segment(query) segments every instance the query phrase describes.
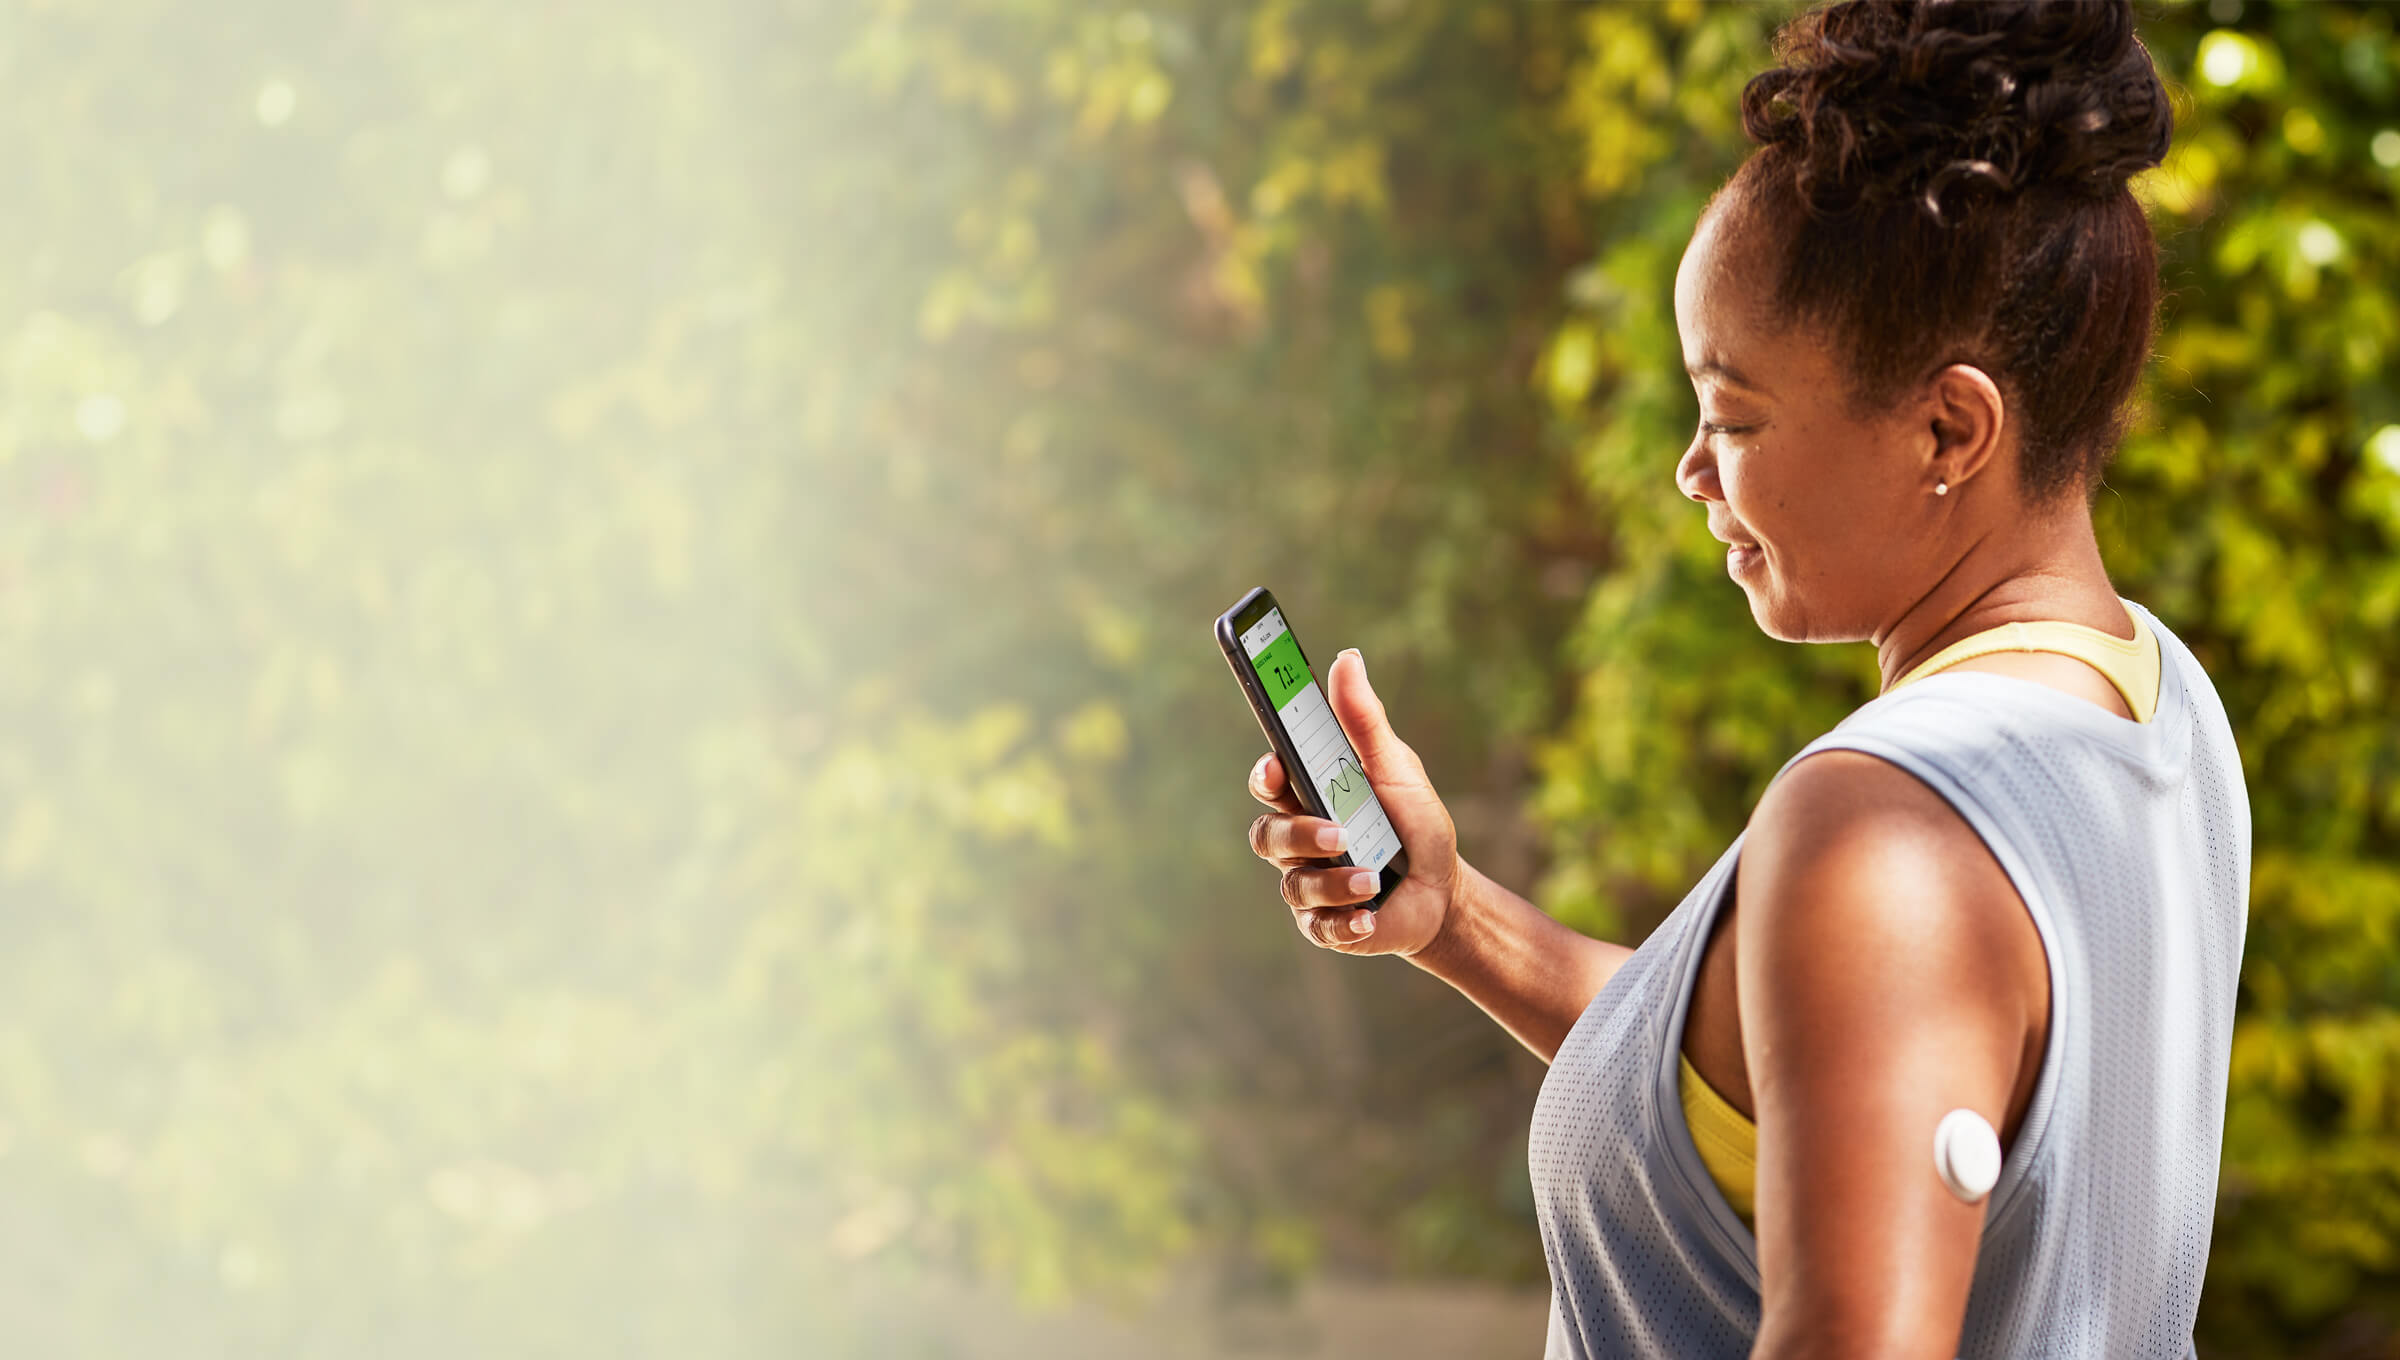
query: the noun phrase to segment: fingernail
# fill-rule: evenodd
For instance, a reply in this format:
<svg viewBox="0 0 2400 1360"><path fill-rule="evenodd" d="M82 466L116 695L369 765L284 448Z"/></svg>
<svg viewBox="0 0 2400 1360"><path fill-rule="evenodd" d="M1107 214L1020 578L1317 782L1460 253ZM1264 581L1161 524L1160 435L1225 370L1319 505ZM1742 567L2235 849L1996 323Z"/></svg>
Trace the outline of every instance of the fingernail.
<svg viewBox="0 0 2400 1360"><path fill-rule="evenodd" d="M1337 825L1318 829L1316 840L1319 847L1327 851L1339 851L1346 847L1346 828Z"/></svg>
<svg viewBox="0 0 2400 1360"><path fill-rule="evenodd" d="M1363 937L1372 933L1375 925L1375 917L1373 912L1363 910L1354 914L1351 927L1355 936Z"/></svg>
<svg viewBox="0 0 2400 1360"><path fill-rule="evenodd" d="M1379 873L1363 870L1352 875L1351 890L1356 893L1371 895L1377 891L1380 881Z"/></svg>

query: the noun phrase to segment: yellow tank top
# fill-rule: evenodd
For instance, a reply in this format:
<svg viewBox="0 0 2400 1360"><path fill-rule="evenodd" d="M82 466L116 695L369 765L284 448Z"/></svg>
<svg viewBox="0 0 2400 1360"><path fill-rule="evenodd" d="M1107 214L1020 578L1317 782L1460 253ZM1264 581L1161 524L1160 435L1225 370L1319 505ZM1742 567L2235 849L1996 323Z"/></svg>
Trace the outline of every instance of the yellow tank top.
<svg viewBox="0 0 2400 1360"><path fill-rule="evenodd" d="M2137 722L2148 722L2155 713L2161 679L2161 654L2155 637L2137 615L2128 612L2134 637L2123 638L2083 625L2057 621L2011 623L1981 632L1946 647L1901 677L1893 689L1976 657L2004 651L2052 652L2075 657L2098 669L2120 693ZM1753 1223L1756 1163L1756 1125L1721 1096L1685 1058L1680 1058L1679 1099L1698 1154L1723 1197L1746 1224Z"/></svg>

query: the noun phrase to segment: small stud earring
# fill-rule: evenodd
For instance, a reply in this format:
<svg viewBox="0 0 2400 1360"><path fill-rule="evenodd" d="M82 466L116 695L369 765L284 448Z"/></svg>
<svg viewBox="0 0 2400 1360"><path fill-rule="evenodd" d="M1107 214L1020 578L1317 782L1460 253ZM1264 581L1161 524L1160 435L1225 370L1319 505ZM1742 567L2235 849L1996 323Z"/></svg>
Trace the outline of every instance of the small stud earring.
<svg viewBox="0 0 2400 1360"><path fill-rule="evenodd" d="M1938 495L1946 495L1949 489L1946 481L1938 481L1934 492Z"/></svg>

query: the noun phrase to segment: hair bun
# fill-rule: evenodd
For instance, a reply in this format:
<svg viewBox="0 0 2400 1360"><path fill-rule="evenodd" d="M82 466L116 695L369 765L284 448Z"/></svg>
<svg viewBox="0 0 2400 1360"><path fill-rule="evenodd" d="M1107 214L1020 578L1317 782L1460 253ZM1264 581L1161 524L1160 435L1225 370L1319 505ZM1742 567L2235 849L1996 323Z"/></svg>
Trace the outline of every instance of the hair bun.
<svg viewBox="0 0 2400 1360"><path fill-rule="evenodd" d="M2173 131L2166 91L2135 33L2131 0L1845 0L1795 18L1777 36L1778 67L1750 80L1741 99L1744 130L1760 145L1779 148L1796 163L1797 184L1814 210L1838 214L1856 206L1915 200L1937 223L1956 219L1971 189L2007 196L2045 185L2096 198L2120 191L2131 176L2162 161Z"/></svg>

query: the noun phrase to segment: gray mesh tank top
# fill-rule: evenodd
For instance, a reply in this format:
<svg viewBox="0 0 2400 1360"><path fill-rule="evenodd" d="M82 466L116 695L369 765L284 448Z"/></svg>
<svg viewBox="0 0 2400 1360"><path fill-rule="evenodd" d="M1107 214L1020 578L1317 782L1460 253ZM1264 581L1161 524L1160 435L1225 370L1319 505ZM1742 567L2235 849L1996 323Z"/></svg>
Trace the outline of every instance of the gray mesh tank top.
<svg viewBox="0 0 2400 1360"><path fill-rule="evenodd" d="M1989 846L2024 900L2048 956L2052 1019L2031 1105L1990 1200L1960 1344L1961 1357L2187 1358L2212 1224L2237 977L2246 919L2251 820L2231 729L2215 690L2186 647L2130 601L2160 640L2162 694L2151 722L2137 725L2042 685L1980 672L1942 672L1870 701L1792 759L1830 748L1866 751L1906 769L1941 794ZM1746 1357L1761 1311L1755 1239L1715 1189L1682 1118L1676 1060L1699 959L1741 851L1739 839L1611 980L1564 1041L1544 1083L1531 1125L1529 1165L1553 1288L1549 1360Z"/></svg>

